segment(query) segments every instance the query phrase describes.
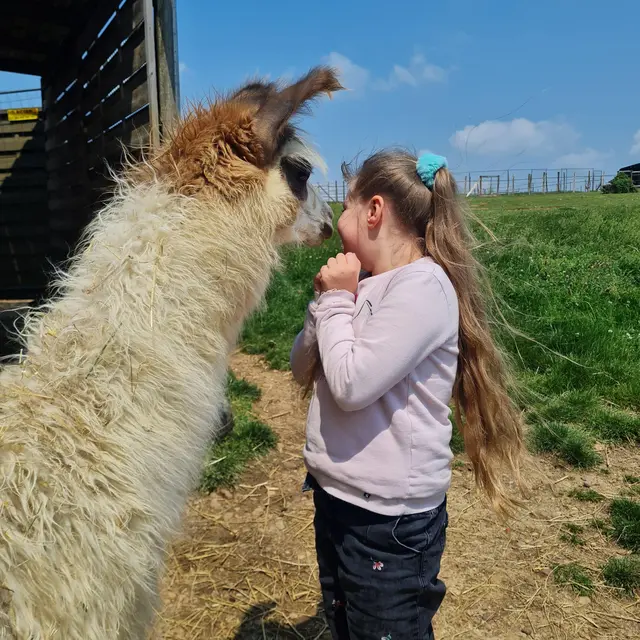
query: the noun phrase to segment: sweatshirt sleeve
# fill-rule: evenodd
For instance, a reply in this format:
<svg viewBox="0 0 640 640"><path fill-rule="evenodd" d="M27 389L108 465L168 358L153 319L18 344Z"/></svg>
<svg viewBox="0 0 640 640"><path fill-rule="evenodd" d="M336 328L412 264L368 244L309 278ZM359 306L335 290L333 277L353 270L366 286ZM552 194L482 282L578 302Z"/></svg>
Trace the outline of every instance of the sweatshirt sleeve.
<svg viewBox="0 0 640 640"><path fill-rule="evenodd" d="M332 292L320 296L315 314L315 328L325 378L337 405L344 411L355 411L365 408L377 400L409 374L421 362L448 339L457 328L457 306L449 301L441 283L433 272L424 270L412 270L394 277L383 297L379 306L365 324L359 336L355 337L352 324L355 308L355 296L345 291Z"/></svg>
<svg viewBox="0 0 640 640"><path fill-rule="evenodd" d="M302 331L297 336L294 341L290 356L290 366L294 379L301 385L305 383L304 377L309 365L310 354L316 348L315 311L317 305L317 301L312 301L308 306Z"/></svg>

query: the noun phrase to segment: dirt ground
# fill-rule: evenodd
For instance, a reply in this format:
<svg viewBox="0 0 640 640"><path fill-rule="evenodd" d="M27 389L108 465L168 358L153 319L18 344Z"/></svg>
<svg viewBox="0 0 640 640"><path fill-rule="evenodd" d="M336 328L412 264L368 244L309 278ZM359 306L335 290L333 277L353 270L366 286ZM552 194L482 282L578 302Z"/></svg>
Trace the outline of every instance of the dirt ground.
<svg viewBox="0 0 640 640"><path fill-rule="evenodd" d="M606 503L579 502L566 494L575 487L589 486L609 498L620 494L623 474L640 468L640 451L605 449L606 469L585 474L540 458L526 469L533 493L514 521L501 524L476 494L466 459L455 465L449 500L450 523L441 576L449 590L435 622L437 640L586 639L611 640L640 639L640 600L622 596L602 583L597 569L611 556L624 553L589 523L595 518L606 518ZM183 535L174 545L163 587L163 608L156 635L167 640L298 638L308 640L329 638L321 612L314 551L311 495L300 493L305 471L301 456L306 408L289 374L271 370L257 358L237 353L231 363L235 373L262 388L262 399L255 407L260 418L272 426L279 436L278 449L250 465L234 491L221 490L209 496L195 496L190 503ZM551 569L555 564L576 561L591 571L597 590L589 597L581 597L568 588L555 585ZM560 539L565 523L584 525L582 547Z"/></svg>

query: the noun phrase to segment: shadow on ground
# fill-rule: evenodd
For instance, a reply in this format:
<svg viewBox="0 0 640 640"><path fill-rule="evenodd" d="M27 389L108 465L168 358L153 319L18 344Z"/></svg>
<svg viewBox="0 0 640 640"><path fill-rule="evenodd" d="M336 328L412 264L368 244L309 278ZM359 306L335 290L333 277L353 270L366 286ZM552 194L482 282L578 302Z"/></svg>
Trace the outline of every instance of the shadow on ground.
<svg viewBox="0 0 640 640"><path fill-rule="evenodd" d="M258 605L254 605L245 612L243 619L238 630L232 640L282 640L286 639L323 640L329 640L330 636L325 621L322 605L318 604L316 615L296 625L291 625L281 622L267 619L276 608L276 604L267 602Z"/></svg>

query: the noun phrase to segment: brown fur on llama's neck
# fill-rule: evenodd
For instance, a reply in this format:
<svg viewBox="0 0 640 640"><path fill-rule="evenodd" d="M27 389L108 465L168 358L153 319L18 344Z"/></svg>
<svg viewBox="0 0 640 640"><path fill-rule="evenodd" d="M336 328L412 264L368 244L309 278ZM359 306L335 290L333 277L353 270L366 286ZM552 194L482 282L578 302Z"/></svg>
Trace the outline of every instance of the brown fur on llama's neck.
<svg viewBox="0 0 640 640"><path fill-rule="evenodd" d="M262 187L265 172L277 164L282 146L296 131L290 121L291 117L308 109L308 103L322 93L330 94L343 89L332 69L321 66L311 71L298 82L284 88L273 82L251 82L232 93L213 102L192 105L187 115L175 127L159 150L152 154L147 165L136 166L133 174L148 180L150 173L167 182L179 193L206 197L213 192L231 202L253 189Z"/></svg>

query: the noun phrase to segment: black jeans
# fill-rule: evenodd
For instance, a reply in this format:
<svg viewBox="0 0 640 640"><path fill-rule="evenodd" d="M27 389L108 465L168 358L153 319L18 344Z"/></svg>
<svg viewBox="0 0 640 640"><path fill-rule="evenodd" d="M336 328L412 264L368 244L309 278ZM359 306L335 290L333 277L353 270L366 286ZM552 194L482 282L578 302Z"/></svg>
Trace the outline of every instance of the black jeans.
<svg viewBox="0 0 640 640"><path fill-rule="evenodd" d="M307 476L305 487L314 489L316 547L323 601L326 617L334 640L434 640L432 621L445 596L445 585L438 577L448 521L445 501L433 511L400 517L379 515L332 497L323 490L311 476Z"/></svg>

